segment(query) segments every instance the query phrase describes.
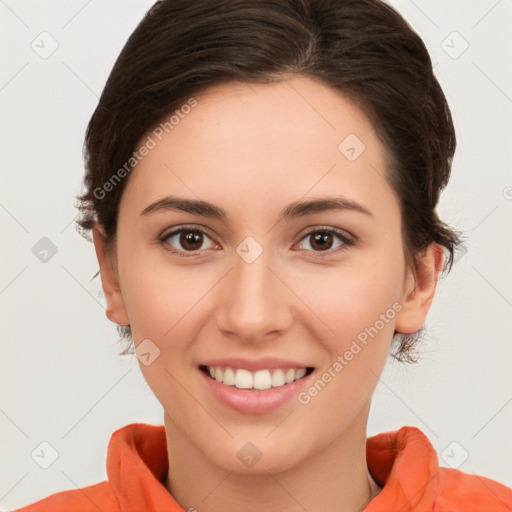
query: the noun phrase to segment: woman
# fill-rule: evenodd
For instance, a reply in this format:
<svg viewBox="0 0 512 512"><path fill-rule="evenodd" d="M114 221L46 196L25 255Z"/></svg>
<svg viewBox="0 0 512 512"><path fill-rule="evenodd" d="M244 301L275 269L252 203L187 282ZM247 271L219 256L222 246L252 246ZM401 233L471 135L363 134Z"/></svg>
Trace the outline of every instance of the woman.
<svg viewBox="0 0 512 512"><path fill-rule="evenodd" d="M390 351L399 359L409 361L433 299L440 271L450 268L459 238L435 213L439 196L448 181L456 141L451 115L424 44L395 10L378 0L296 0L252 1L160 0L149 10L126 44L113 69L87 130L85 192L81 199L80 229L92 232L110 321L115 322L137 355L143 375L164 409L165 426L131 424L113 433L107 457L108 481L82 489L59 493L19 510L109 510L288 511L509 510L512 506L512 490L487 478L440 467L431 443L419 429L410 426L366 439L366 427L372 395Z"/></svg>

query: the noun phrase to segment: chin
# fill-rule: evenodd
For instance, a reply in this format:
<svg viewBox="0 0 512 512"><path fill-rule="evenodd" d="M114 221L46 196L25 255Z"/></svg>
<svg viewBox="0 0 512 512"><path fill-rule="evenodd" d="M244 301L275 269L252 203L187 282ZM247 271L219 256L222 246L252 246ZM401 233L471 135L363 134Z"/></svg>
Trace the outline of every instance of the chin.
<svg viewBox="0 0 512 512"><path fill-rule="evenodd" d="M218 444L216 450L205 453L212 462L226 471L244 475L265 475L269 473L277 473L289 470L298 465L305 457L303 442L299 438L294 441L288 435L286 444L283 438L277 438L271 442L267 439L249 441L250 437L237 438L236 442L230 439L229 446ZM296 447L301 447L300 452Z"/></svg>

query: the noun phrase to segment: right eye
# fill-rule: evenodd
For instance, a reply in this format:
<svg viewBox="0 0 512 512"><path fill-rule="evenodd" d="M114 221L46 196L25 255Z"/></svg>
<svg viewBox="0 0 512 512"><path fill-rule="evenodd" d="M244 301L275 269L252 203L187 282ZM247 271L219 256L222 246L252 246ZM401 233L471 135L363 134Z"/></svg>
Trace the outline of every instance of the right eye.
<svg viewBox="0 0 512 512"><path fill-rule="evenodd" d="M175 253L178 253L182 256L195 256L199 252L217 246L211 239L204 230L196 227L181 227L166 234L160 238L160 242L163 244L165 249ZM202 245L206 242L205 238L211 242L210 247L205 247Z"/></svg>

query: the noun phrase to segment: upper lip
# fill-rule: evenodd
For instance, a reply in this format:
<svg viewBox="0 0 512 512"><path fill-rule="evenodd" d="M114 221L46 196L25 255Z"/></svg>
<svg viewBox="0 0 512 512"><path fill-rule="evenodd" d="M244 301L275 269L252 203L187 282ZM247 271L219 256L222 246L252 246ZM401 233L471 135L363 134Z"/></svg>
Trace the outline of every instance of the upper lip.
<svg viewBox="0 0 512 512"><path fill-rule="evenodd" d="M280 368L284 369L295 368L311 368L311 365L304 364L300 362L269 357L265 357L258 359L236 358L230 358L214 359L203 362L200 366L217 367L229 367L239 369L245 369L252 372L267 369L276 369Z"/></svg>

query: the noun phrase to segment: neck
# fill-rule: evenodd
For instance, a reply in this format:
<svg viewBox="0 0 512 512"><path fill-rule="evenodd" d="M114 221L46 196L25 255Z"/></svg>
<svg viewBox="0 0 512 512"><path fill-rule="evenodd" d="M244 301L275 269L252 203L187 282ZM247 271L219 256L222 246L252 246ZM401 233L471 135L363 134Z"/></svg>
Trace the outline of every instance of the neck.
<svg viewBox="0 0 512 512"><path fill-rule="evenodd" d="M323 510L351 512L362 511L381 489L372 478L366 465L366 426L369 408L369 404L343 434L319 451L289 470L277 473L264 472L256 475L243 474L227 471L215 465L201 453L197 451L187 438L171 428L166 417L166 426L168 453L172 454L165 486L177 502L187 510L197 509L203 512L238 512L242 503L244 512L254 512L264 510L279 510L283 512L309 511L314 512Z"/></svg>

